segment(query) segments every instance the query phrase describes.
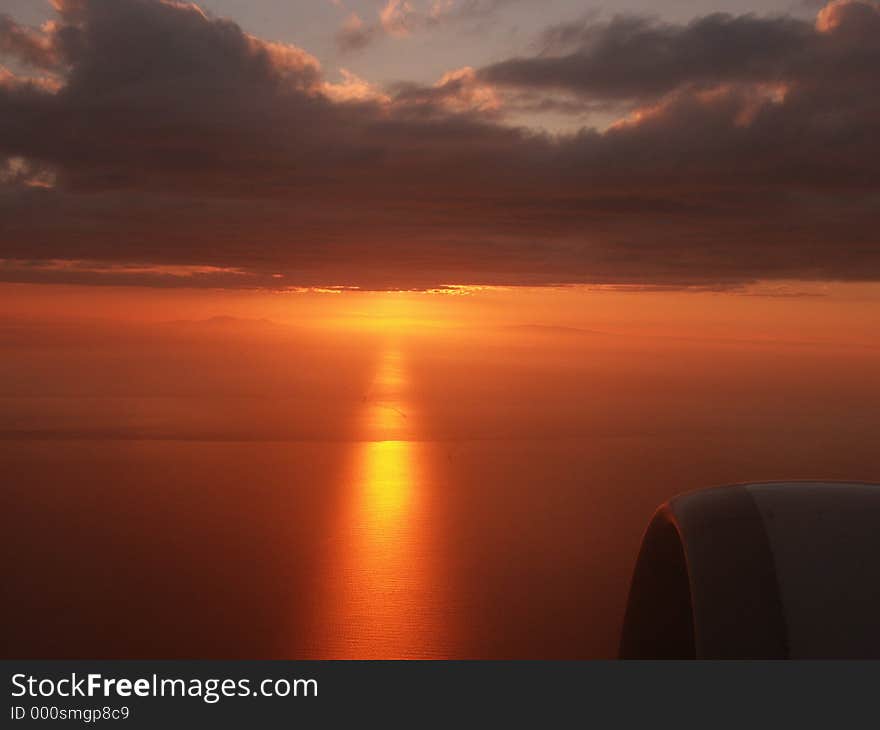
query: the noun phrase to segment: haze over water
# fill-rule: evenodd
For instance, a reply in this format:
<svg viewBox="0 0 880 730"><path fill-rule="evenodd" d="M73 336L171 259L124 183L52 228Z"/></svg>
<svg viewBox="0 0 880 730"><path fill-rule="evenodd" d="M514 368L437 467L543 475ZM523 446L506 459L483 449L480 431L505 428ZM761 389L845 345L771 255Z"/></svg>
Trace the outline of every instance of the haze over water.
<svg viewBox="0 0 880 730"><path fill-rule="evenodd" d="M800 478L879 479L880 355L869 316L832 317L833 300L793 299L762 303L761 312L776 311L776 320L749 320L750 299L735 300L737 317L712 328L699 301L729 302L682 294L689 308L676 314L650 307L624 331L613 323L579 327L557 304L555 321L543 292L526 315L553 323L537 326L490 320L497 308L488 294L443 303L456 318L444 322L425 309L435 298L339 299L340 323L233 318L125 323L82 320L3 321L0 342L0 453L6 496L3 531L10 655L55 657L530 658L613 656L632 565L643 529L657 504L684 490L739 481ZM650 320L649 313L669 319L665 330Z"/></svg>

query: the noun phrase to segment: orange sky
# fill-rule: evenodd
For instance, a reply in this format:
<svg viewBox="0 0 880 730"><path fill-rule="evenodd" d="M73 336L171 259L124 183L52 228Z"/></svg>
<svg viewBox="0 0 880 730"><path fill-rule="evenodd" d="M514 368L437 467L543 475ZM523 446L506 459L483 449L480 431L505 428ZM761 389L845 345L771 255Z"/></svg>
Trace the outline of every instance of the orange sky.
<svg viewBox="0 0 880 730"><path fill-rule="evenodd" d="M413 334L433 329L529 325L584 328L619 333L732 338L751 338L877 345L876 333L880 320L880 284L826 284L787 282L757 285L737 293L723 292L619 290L583 287L551 288L466 288L453 293L399 292L353 292L329 293L306 291L296 293L44 285L0 284L0 309L6 318L52 321L91 320L153 322L231 317L246 319L269 319L280 324L370 332L397 331Z"/></svg>

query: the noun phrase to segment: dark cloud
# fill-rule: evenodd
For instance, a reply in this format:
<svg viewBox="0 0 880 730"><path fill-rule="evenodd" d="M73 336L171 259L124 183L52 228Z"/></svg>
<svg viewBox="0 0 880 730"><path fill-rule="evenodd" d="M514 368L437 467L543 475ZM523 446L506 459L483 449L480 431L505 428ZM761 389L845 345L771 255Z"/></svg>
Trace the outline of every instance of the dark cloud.
<svg viewBox="0 0 880 730"><path fill-rule="evenodd" d="M522 87L567 90L595 98L643 101L686 87L741 84L798 82L830 72L836 75L853 72L864 76L880 59L876 4L853 2L838 5L839 25L831 32L819 32L813 24L790 17L733 16L721 13L699 18L687 24L669 24L638 16L617 16L607 23L597 23L590 19L557 25L544 32L541 55L506 60L481 70L487 82Z"/></svg>
<svg viewBox="0 0 880 730"><path fill-rule="evenodd" d="M355 77L328 85L316 60L303 50L250 37L231 21L209 17L192 4L157 0L58 0L59 22L38 39L55 55L64 78L57 90L23 78L0 77L0 214L0 280L140 283L161 286L275 287L344 285L377 288L427 288L446 283L515 284L597 283L660 286L736 286L755 279L880 280L880 252L875 215L880 199L880 104L874 79L880 39L880 10L875 2L836 3L822 10L816 27L792 19L714 16L680 27L627 19L628 37L657 37L643 51L655 64L629 59L637 47L621 41L616 61L609 35L622 32L614 23L592 31L606 40L555 39L581 49L602 46L600 67L623 86L636 107L630 117L606 130L550 136L504 126L494 99L499 68L453 71L432 88L402 87L387 97ZM578 86L579 99L614 95L607 77ZM569 83L528 81L528 94Z"/></svg>

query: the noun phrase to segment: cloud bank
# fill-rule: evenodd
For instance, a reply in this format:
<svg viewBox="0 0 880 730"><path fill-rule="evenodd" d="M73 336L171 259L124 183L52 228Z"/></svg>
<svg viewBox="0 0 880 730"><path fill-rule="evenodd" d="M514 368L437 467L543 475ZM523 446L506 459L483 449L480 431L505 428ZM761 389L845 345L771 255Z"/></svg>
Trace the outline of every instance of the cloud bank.
<svg viewBox="0 0 880 730"><path fill-rule="evenodd" d="M29 76L0 70L0 281L131 282L179 286L429 288L444 284L534 285L596 283L672 286L736 286L759 279L880 280L880 243L875 215L880 201L880 100L875 79L880 62L880 4L866 0L835 1L820 10L814 24L792 18L715 15L677 26L631 16L548 28L539 54L478 69L451 70L434 86L379 90L350 73L333 85L308 51L250 36L231 20L211 17L193 4L168 0L54 0L58 18L37 30L0 15L0 53L33 70ZM505 124L505 99L554 100L561 92L575 104L620 109L620 120L606 129L551 136Z"/></svg>

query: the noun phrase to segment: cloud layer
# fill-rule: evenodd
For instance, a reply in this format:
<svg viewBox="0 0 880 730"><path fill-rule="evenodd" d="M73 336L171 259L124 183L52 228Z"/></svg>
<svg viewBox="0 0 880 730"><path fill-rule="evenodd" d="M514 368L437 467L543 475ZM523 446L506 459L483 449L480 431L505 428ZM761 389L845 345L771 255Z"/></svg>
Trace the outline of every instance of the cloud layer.
<svg viewBox="0 0 880 730"><path fill-rule="evenodd" d="M521 0L430 0L425 7L418 7L415 0L384 0L384 4L379 8L374 20L365 20L355 12L349 12L336 35L336 43L342 52L358 51L383 38L406 38L417 32L452 26L472 25L471 32L476 28L481 28L502 9Z"/></svg>
<svg viewBox="0 0 880 730"><path fill-rule="evenodd" d="M675 286L735 286L758 279L880 280L880 244L875 217L880 201L880 104L875 75L880 63L880 5L866 1L831 2L812 24L790 18L711 16L675 26L631 17L558 26L545 32L542 53L482 68L452 70L434 86L378 90L350 73L341 84L328 84L318 61L305 50L252 37L231 21L208 16L195 5L167 0L54 0L58 20L37 31L0 15L0 52L34 69L28 77L0 71L0 280L114 283L136 270L139 283L180 284L269 287L346 285L374 288L427 288L442 284L550 284L583 282ZM606 129L551 136L504 124L505 99L553 100L562 92L575 103L621 109L621 120Z"/></svg>

